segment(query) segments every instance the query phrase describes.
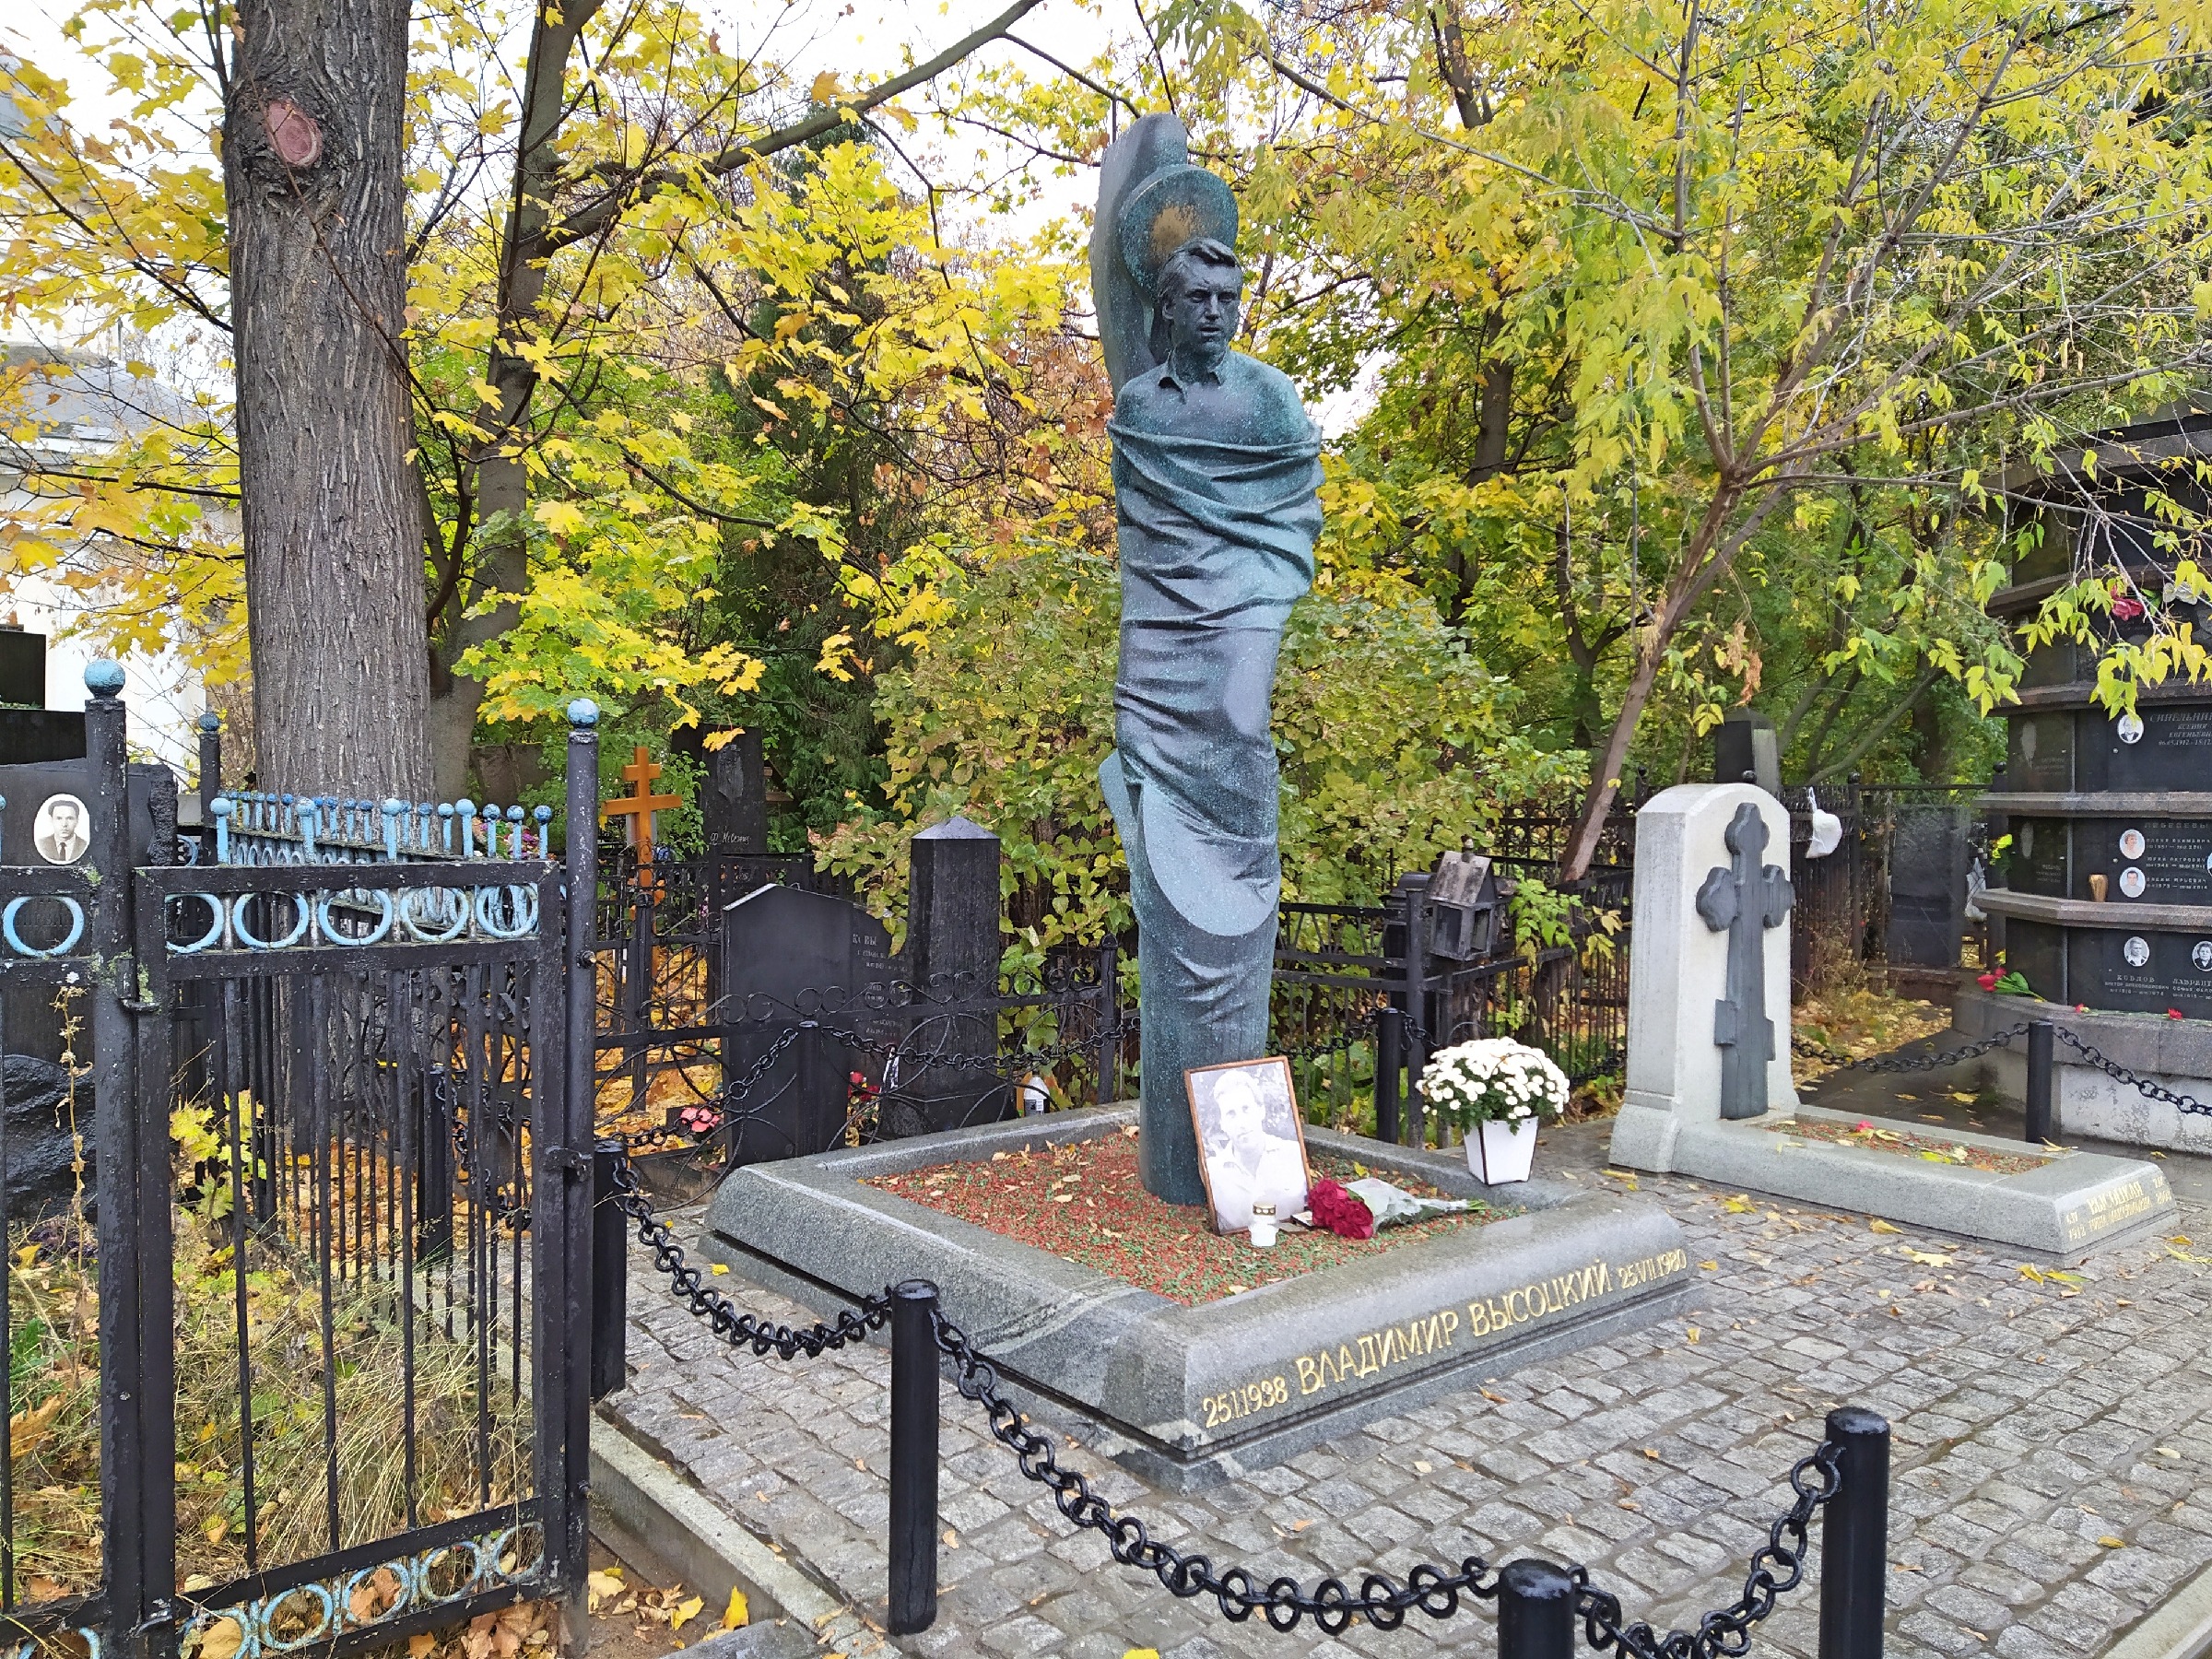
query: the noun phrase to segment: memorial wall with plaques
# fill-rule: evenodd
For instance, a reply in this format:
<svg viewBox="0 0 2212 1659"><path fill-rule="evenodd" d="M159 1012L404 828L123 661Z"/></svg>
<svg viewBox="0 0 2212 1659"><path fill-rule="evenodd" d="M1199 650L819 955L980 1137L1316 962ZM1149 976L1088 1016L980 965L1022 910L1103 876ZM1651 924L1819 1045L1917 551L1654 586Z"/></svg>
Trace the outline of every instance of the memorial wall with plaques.
<svg viewBox="0 0 2212 1659"><path fill-rule="evenodd" d="M2001 865L2002 884L1982 896L1983 908L2003 920L2006 961L2041 998L2092 1009L2212 1018L2212 687L2179 679L2140 691L2136 711L2115 718L2093 698L2100 647L2062 639L2030 651L2017 704L1999 711L2008 722L2007 766L1983 803L2013 838ZM2192 470L2212 453L2212 410L2198 406L2095 437L2093 469L2079 450L2060 456L2050 469L2006 476L2011 533L2032 530L2007 587L1989 600L1990 614L2012 625L2034 618L2044 597L2069 582L2100 574L2125 576L2110 618L2098 620L2101 640L2146 640L2159 624L2189 625L2200 641L2212 634L2212 602L2169 575L2180 557L2212 564L2206 552L2160 546L2149 493L2160 488L2195 513L2212 510L2212 498Z"/></svg>

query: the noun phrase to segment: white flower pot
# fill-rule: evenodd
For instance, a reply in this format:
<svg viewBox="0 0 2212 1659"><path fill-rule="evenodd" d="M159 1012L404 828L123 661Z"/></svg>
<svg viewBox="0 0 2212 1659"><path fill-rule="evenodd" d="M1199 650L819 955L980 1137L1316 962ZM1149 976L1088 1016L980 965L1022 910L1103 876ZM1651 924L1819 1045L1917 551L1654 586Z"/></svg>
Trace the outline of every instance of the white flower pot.
<svg viewBox="0 0 2212 1659"><path fill-rule="evenodd" d="M1525 1181L1529 1178L1539 1125L1534 1117L1519 1124L1486 1121L1477 1125L1477 1133L1468 1135L1465 1143L1470 1171L1479 1180L1489 1185Z"/></svg>

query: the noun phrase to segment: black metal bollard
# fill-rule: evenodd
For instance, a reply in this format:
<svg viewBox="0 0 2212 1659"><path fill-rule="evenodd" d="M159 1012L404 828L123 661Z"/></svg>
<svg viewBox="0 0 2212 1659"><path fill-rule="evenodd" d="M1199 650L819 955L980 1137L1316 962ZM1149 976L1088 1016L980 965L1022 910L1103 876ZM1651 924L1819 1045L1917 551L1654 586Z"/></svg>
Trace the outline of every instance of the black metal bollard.
<svg viewBox="0 0 2212 1659"><path fill-rule="evenodd" d="M2028 1032L2025 1139L2033 1145L2052 1139L2053 1120L2054 1066L2054 1026L2049 1018L2041 1018L2030 1021Z"/></svg>
<svg viewBox="0 0 2212 1659"><path fill-rule="evenodd" d="M939 1423L939 1371L935 1335L938 1288L924 1279L899 1284L892 1292L891 1337L888 1631L901 1636L929 1630L936 1616Z"/></svg>
<svg viewBox="0 0 2212 1659"><path fill-rule="evenodd" d="M1500 1571L1499 1603L1499 1659L1572 1659L1575 1652L1574 1583L1569 1572L1553 1563L1524 1558L1508 1564Z"/></svg>
<svg viewBox="0 0 2212 1659"><path fill-rule="evenodd" d="M614 1175L626 1147L621 1139L602 1137L595 1142L593 1159L592 1196L591 1360L590 1394L594 1403L626 1385L627 1280L627 1217L618 1202Z"/></svg>
<svg viewBox="0 0 2212 1659"><path fill-rule="evenodd" d="M1845 1406L1828 1414L1826 1436L1841 1446L1839 1486L1823 1512L1819 1634L1819 1659L1880 1659L1884 1643L1890 1441L1890 1427L1883 1417L1865 1407Z"/></svg>
<svg viewBox="0 0 2212 1659"><path fill-rule="evenodd" d="M1374 1096L1376 1118L1375 1138L1394 1145L1400 1140L1399 1074L1404 1016L1397 1008L1385 1006L1377 1012L1375 1033Z"/></svg>

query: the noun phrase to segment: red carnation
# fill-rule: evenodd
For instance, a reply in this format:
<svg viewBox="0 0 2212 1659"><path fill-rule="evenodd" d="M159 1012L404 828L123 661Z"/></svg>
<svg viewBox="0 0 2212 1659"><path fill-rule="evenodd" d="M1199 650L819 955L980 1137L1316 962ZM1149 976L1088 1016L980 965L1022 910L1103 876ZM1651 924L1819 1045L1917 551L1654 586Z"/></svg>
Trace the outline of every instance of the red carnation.
<svg viewBox="0 0 2212 1659"><path fill-rule="evenodd" d="M1339 1236L1359 1240L1372 1238L1375 1231L1374 1218L1363 1201L1334 1180L1324 1179L1312 1183L1309 1194L1309 1208L1317 1225Z"/></svg>

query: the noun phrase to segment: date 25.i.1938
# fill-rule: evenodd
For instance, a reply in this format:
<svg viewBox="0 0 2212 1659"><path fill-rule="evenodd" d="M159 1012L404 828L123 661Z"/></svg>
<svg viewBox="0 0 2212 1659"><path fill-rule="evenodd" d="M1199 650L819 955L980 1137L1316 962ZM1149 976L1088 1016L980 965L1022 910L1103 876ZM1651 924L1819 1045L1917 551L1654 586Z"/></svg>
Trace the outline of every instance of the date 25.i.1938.
<svg viewBox="0 0 2212 1659"><path fill-rule="evenodd" d="M1288 1396L1288 1379L1281 1374L1245 1384L1218 1394L1204 1397L1202 1403L1206 1413L1205 1427L1209 1430L1241 1418L1265 1407L1287 1404Z"/></svg>

